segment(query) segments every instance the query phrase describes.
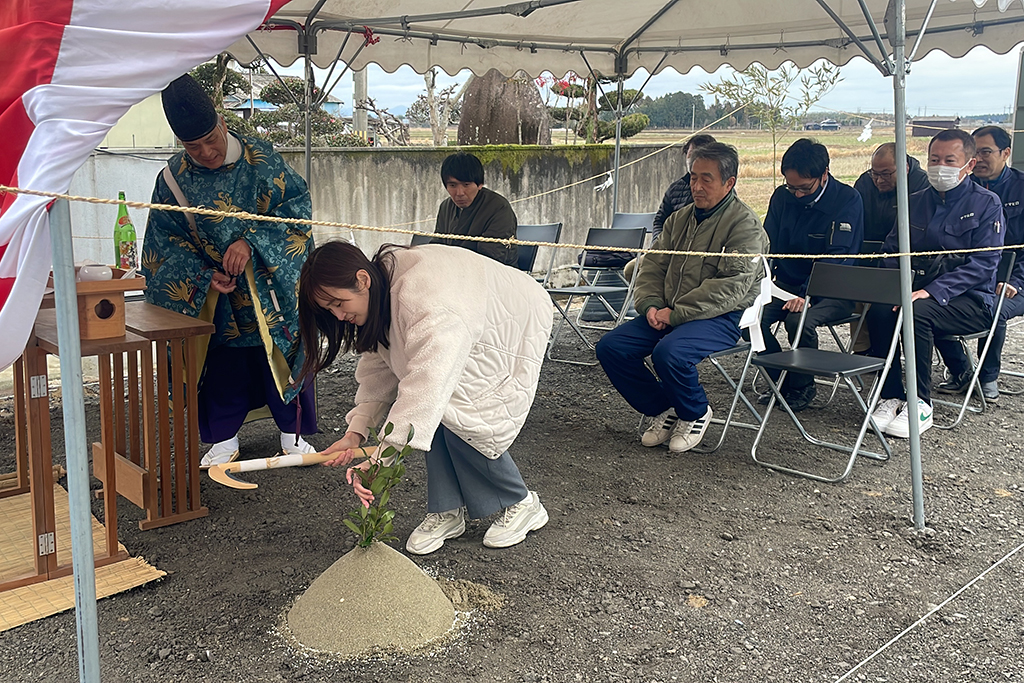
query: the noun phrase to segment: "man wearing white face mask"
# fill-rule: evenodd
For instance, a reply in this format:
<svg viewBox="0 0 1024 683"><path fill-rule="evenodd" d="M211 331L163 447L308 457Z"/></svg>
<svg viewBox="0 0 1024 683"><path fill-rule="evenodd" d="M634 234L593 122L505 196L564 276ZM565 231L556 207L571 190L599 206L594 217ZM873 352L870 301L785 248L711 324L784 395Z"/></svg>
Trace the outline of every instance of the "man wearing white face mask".
<svg viewBox="0 0 1024 683"><path fill-rule="evenodd" d="M931 187L909 197L910 245L912 252L963 250L991 247L991 251L911 257L914 274L912 298L915 332L919 424L921 433L932 426L931 387L931 360L935 336L970 333L987 328L991 323L995 300L996 273L1004 238L1004 221L1001 203L997 195L966 179L973 169L976 145L971 135L962 130L943 130L929 142L928 174ZM909 416L900 372L889 373L883 386L879 405L873 416L879 427L889 435L904 438L909 436ZM896 313L887 306L873 306L869 311L867 321L872 347L870 356L885 357L895 327ZM886 239L882 253L898 253L898 237L895 226ZM898 259L890 257L883 260L884 267L898 268Z"/></svg>
<svg viewBox="0 0 1024 683"><path fill-rule="evenodd" d="M1011 142L1010 133L998 126L985 126L974 131L972 135L977 146L972 181L998 195L1002 201L1005 221L1005 245L1024 245L1024 172L1008 165ZM999 399L998 377L1000 373L1002 352L1006 337L1007 322L1011 319L1024 315L1024 296L1018 296L1024 288L1024 248L1017 248L1015 265L1006 282L997 283L997 295L1003 287L1007 288L1006 295L989 349L979 375L982 391L986 400L994 401ZM971 370L967 356L959 343L947 341L935 344L950 371L950 378L936 387L940 393L964 393L971 378ZM986 340L980 339L978 349L982 348Z"/></svg>

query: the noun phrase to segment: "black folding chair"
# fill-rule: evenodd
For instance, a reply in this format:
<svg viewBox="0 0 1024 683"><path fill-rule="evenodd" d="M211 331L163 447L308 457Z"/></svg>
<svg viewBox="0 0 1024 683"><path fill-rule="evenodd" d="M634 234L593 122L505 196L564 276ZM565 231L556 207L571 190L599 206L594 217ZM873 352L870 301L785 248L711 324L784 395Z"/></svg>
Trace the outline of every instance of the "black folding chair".
<svg viewBox="0 0 1024 683"><path fill-rule="evenodd" d="M614 213L611 228L631 228L642 227L646 229L648 233L652 232L655 213Z"/></svg>
<svg viewBox="0 0 1024 683"><path fill-rule="evenodd" d="M933 420L933 426L942 429L952 429L960 424L968 410L975 413L981 413L986 409L987 403L982 391L979 376L982 365L988 353L992 338L1005 300L1006 288L1004 287L997 298L996 305L991 324L988 328L970 334L954 335L945 335L936 339L954 341L960 344L968 360L972 375L963 399L960 403L933 398L933 403L959 408L956 418L951 423L941 424ZM1007 282L1015 261L1015 251L1003 251L997 273L997 282ZM968 342L981 339L985 339L976 361ZM979 408L970 405L971 397L975 392L980 402Z"/></svg>
<svg viewBox="0 0 1024 683"><path fill-rule="evenodd" d="M608 295L618 293L623 294L625 301L629 301L632 294L635 277L625 284L612 286L598 286L587 283L580 270L576 286L549 289L553 304L560 314L561 319L552 334L548 347L547 356L550 360L583 365L594 365L598 362L582 362L552 357L552 350L566 322L588 348L593 351L594 347L577 322L568 314L575 298L582 297L584 307L589 300L597 300L609 313L617 325L621 323L627 309L626 305L621 305L617 311L607 300ZM645 232L644 228L615 229L605 228L591 228L588 232L585 245L589 247L612 247L627 251L637 251L642 248ZM557 301L562 298L566 298L564 306ZM584 263L588 249L583 249Z"/></svg>
<svg viewBox="0 0 1024 683"><path fill-rule="evenodd" d="M886 358L855 355L831 350L798 348L799 340L810 306L806 306L801 316L796 337L798 346L790 350L756 356L752 361L767 381L772 394L751 450L752 459L760 465L779 471L829 483L840 482L848 477L858 455L885 462L891 455L891 448L872 417L896 350L903 313L902 306L898 313L895 330ZM797 372L842 380L864 413L854 446L831 442L811 436L781 394L781 386L788 372ZM759 459L757 450L767 428L776 402L780 403L802 436L810 443L850 454L845 468L839 476L831 478ZM896 269L858 267L815 262L807 288L808 297L833 298L889 306L900 306L900 274ZM866 403L854 383L854 379L874 372L879 372ZM883 453L861 450L869 426L881 442ZM778 381L774 383L768 375L768 369L781 372Z"/></svg>
<svg viewBox="0 0 1024 683"><path fill-rule="evenodd" d="M516 238L523 241L558 243L563 223L529 225L518 225L516 231ZM533 272L539 248L535 245L518 245L518 268L528 273ZM543 278L535 278L542 284L546 286L553 269L556 251L552 247L547 270Z"/></svg>
<svg viewBox="0 0 1024 683"><path fill-rule="evenodd" d="M434 237L433 235L413 235L411 241L410 246L414 247L417 246L430 243Z"/></svg>

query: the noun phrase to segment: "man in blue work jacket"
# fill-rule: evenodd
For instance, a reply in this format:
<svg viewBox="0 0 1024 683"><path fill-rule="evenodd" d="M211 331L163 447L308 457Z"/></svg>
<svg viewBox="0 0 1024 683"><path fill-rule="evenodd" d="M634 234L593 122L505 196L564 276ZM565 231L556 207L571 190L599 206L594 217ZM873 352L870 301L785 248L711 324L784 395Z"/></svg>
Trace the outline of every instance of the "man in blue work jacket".
<svg viewBox="0 0 1024 683"><path fill-rule="evenodd" d="M985 126L974 131L972 135L976 144L975 163L971 179L982 187L996 193L1002 201L1005 224L1005 244L1017 246L1024 244L1024 173L1007 165L1011 152L1011 136L1000 126ZM989 349L979 375L982 391L986 400L995 401L999 396L998 377L1001 365L1001 355L1006 336L1007 321L1024 314L1024 296L1019 294L1024 287L1024 248L1017 248L1014 268L1005 283L999 282L996 286L997 296L1005 286L1006 295ZM961 393L966 390L971 374L969 363L963 349L957 342L941 341L935 344L950 371L950 378L936 387L937 391L944 393ZM979 354L985 343L983 338L979 343Z"/></svg>
<svg viewBox="0 0 1024 683"><path fill-rule="evenodd" d="M929 143L928 174L931 187L909 197L910 245L912 252L959 250L991 247L991 251L911 257L915 273L912 296L915 334L919 426L922 433L932 426L931 361L935 336L946 334L966 334L986 329L991 323L995 297L996 273L1004 238L1002 205L998 196L966 178L975 166L975 139L965 131L949 129L939 132ZM880 401L873 415L878 427L891 436L909 437L909 415L897 349L896 361L881 390ZM872 345L871 356L885 357L895 329L896 314L892 307L877 305L868 310L867 322ZM886 238L883 253L898 252L898 237L895 228ZM898 259L890 257L883 260L884 267L898 268Z"/></svg>
<svg viewBox="0 0 1024 683"><path fill-rule="evenodd" d="M863 239L863 204L859 193L830 174L828 149L823 145L807 138L795 141L782 157L781 168L786 182L772 194L764 225L770 240L772 253L781 254L834 255L828 262L845 264L844 256L858 253ZM789 301L774 300L764 307L761 323L767 354L782 350L770 327L782 319L792 344L806 303L805 294L814 259L787 258L772 260L772 277L778 286L794 296ZM818 348L817 327L849 316L853 311L854 303L830 299L812 301L798 345L802 348ZM780 390L793 411L805 410L816 394L813 375L788 373ZM776 372L771 374L776 381L778 376ZM761 401L767 403L767 395Z"/></svg>

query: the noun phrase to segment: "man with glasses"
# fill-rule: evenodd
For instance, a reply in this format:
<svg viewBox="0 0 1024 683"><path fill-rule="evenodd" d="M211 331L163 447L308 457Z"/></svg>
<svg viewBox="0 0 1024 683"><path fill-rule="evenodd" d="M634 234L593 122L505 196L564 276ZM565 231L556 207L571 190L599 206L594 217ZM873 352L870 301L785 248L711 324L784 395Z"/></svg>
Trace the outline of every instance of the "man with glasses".
<svg viewBox="0 0 1024 683"><path fill-rule="evenodd" d="M782 157L781 170L786 182L772 194L764 224L770 240L772 253L783 254L829 255L828 263L847 263L845 256L859 252L863 236L863 205L859 192L830 175L828 150L820 143L805 138L795 141ZM782 319L792 344L806 302L805 293L814 260L801 258L772 259L772 277L778 286L794 296L785 302L775 299L763 309L762 328L767 354L782 350L770 327ZM812 302L798 346L802 348L818 348L816 327L847 317L853 312L853 302L823 299ZM805 410L816 394L813 375L788 373L781 391L793 411ZM770 396L766 395L761 400L766 404Z"/></svg>
<svg viewBox="0 0 1024 683"><path fill-rule="evenodd" d="M932 427L932 357L935 338L943 335L972 333L985 329L991 324L995 301L996 273L1004 240L1002 205L998 196L976 183L965 180L975 166L975 142L971 135L961 130L950 129L938 132L929 143L928 170L930 188L914 194L908 200L911 252L960 251L965 253L912 256L912 263L915 273L912 288L918 399L917 416L920 434ZM900 365L898 359L885 379L873 418L878 428L889 435L904 438L909 437L909 416ZM885 357L894 334L897 316L894 307L875 305L868 311L867 322L872 344L871 356ZM893 229L885 240L883 254L899 253L897 229ZM884 267L895 268L899 266L897 257L888 257L883 260Z"/></svg>
<svg viewBox="0 0 1024 683"><path fill-rule="evenodd" d="M860 176L853 186L861 195L864 206L864 242L861 249L862 253L877 252L897 221L895 142L887 142L877 147L871 158L871 168ZM907 173L908 195L929 187L927 174L916 158L907 155ZM864 353L871 347L866 327L855 322L850 324L851 335L859 328L860 334L853 342L853 350L857 353ZM875 265L874 261L862 262L858 265ZM856 311L861 314L863 306L858 304Z"/></svg>
<svg viewBox="0 0 1024 683"><path fill-rule="evenodd" d="M1018 246L1024 244L1024 173L1007 165L1011 151L1011 136L1000 126L985 126L974 131L973 136L976 145L975 164L971 178L980 186L997 194L1001 200L1005 221L1004 241L1006 245ZM1006 296L989 350L979 375L982 391L986 400L995 401L999 396L998 377L1001 365L1001 353L1005 341L1007 320L1024 315L1024 296L1019 294L1024 285L1024 248L1017 248L1014 268L1007 281L996 285L997 295L1005 286ZM963 348L957 343L947 341L935 343L950 372L950 379L939 384L936 388L941 393L961 393L965 391L971 376L970 366ZM979 351L984 344L983 338L979 343Z"/></svg>
<svg viewBox="0 0 1024 683"><path fill-rule="evenodd" d="M879 146L874 152L871 158L871 168L860 176L853 186L861 195L864 207L864 242L883 242L896 223L897 208L896 201L896 179L895 142L887 142ZM922 169L917 159L907 154L907 167L908 195L929 187L926 170Z"/></svg>

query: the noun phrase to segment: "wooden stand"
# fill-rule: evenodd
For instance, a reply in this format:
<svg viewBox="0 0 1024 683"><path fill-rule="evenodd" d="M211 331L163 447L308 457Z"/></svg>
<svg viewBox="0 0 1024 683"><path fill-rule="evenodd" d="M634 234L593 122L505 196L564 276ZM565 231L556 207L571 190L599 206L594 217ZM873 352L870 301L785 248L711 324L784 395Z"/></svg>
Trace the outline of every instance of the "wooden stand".
<svg viewBox="0 0 1024 683"><path fill-rule="evenodd" d="M139 523L142 530L159 527L208 515L208 509L200 505L198 403L197 391L200 369L198 364L197 337L212 334L215 330L214 325L143 302L130 302L125 305L127 331L145 338L155 345L156 379L157 432L155 441L147 441L143 451L147 454L145 464L136 458L131 462L149 474L148 483L136 468L130 467L132 487L124 489L137 497L121 493L147 511L147 519ZM132 402L129 389L129 425L136 423L130 412ZM115 403L115 424L119 414Z"/></svg>
<svg viewBox="0 0 1024 683"><path fill-rule="evenodd" d="M200 504L199 466L197 337L214 332L213 325L142 302L122 305L127 329L117 338L82 340L82 357L98 356L101 430L100 441L93 444L93 474L103 482L106 551L96 557L97 567L127 558L117 547L117 497L118 493L146 511L146 518L138 524L145 530L205 516L209 511ZM15 365L16 485L0 490L0 497L32 493L33 537L39 541L34 573L0 584L1 591L70 574L71 565L58 565L56 551L47 367L46 355L59 355L55 311L43 308L37 318L34 332L22 357Z"/></svg>

